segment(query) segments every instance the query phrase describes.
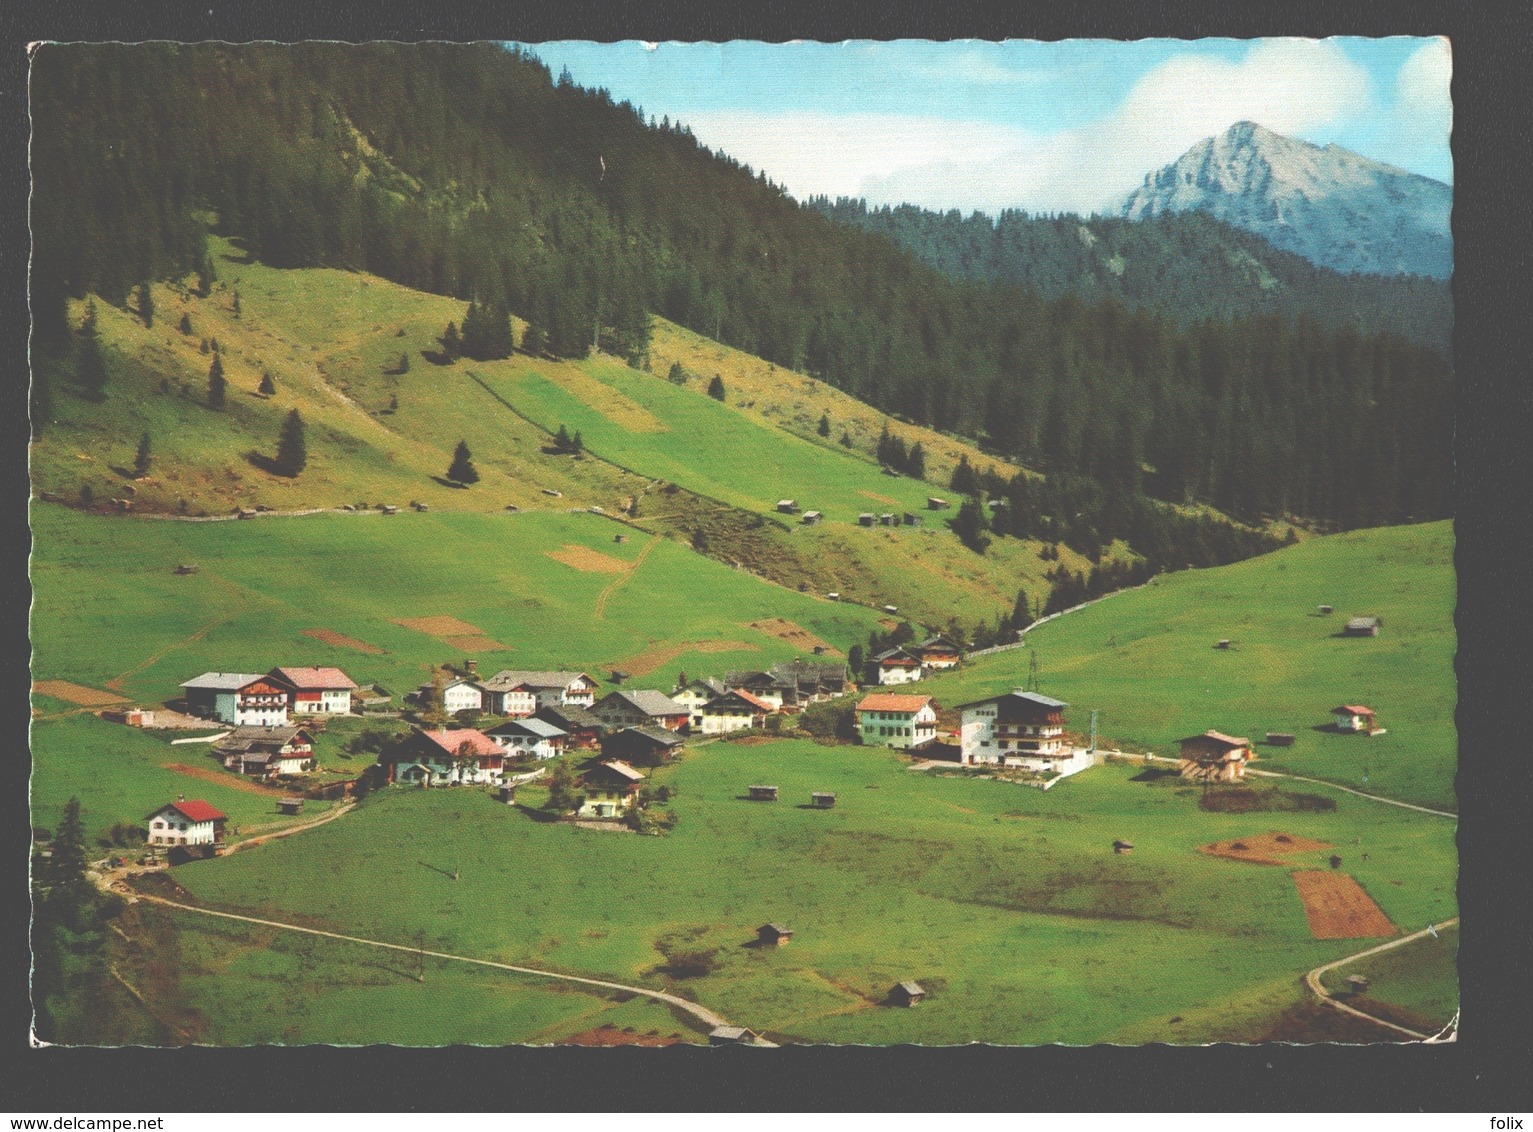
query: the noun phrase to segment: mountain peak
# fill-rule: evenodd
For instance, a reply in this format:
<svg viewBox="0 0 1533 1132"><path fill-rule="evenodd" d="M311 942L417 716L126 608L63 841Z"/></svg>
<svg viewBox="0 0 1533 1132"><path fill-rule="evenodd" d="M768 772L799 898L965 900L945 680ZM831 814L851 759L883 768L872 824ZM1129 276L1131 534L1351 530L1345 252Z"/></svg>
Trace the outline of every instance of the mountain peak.
<svg viewBox="0 0 1533 1132"><path fill-rule="evenodd" d="M1420 274L1442 279L1451 275L1450 186L1373 160L1334 144L1322 146L1279 134L1255 122L1242 119L1217 136L1202 139L1175 162L1147 175L1142 186L1127 197L1120 214L1133 221L1165 213L1200 211L1257 234L1282 249L1343 273Z"/></svg>

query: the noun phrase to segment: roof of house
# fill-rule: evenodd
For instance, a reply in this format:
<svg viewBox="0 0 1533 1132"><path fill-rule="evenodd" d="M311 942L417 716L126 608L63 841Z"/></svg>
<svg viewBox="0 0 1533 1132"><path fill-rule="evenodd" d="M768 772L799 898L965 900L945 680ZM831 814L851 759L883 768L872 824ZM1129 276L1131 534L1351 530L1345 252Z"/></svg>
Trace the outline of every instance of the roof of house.
<svg viewBox="0 0 1533 1132"><path fill-rule="evenodd" d="M704 704L700 710L706 711L720 706L732 699L737 699L760 711L771 712L775 710L771 704L741 689L735 689L727 691Z"/></svg>
<svg viewBox="0 0 1533 1132"><path fill-rule="evenodd" d="M1342 705L1332 709L1332 714L1344 714L1353 715L1370 716L1375 714L1373 710L1365 706L1357 705Z"/></svg>
<svg viewBox="0 0 1533 1132"><path fill-rule="evenodd" d="M875 693L867 696L857 705L857 711L878 711L908 713L914 714L929 704L935 703L933 697L929 695L913 694Z"/></svg>
<svg viewBox="0 0 1533 1132"><path fill-rule="evenodd" d="M499 725L487 732L491 736L502 733L531 735L540 738L551 738L567 736L567 732L549 722L533 717L523 719L511 720Z"/></svg>
<svg viewBox="0 0 1533 1132"><path fill-rule="evenodd" d="M568 671L503 670L480 684L489 691L507 691L520 686L545 689L554 688L564 689L579 679L584 679L596 686L600 683L584 672Z"/></svg>
<svg viewBox="0 0 1533 1132"><path fill-rule="evenodd" d="M446 680L443 685L443 690L466 685L482 690L482 685L471 677L454 677ZM431 681L418 686L418 692L430 692L434 686Z"/></svg>
<svg viewBox="0 0 1533 1132"><path fill-rule="evenodd" d="M1360 616L1349 619L1345 626L1348 628L1367 628L1377 626L1381 623L1378 617L1374 616Z"/></svg>
<svg viewBox="0 0 1533 1132"><path fill-rule="evenodd" d="M732 688L751 683L778 683L778 678L772 672L757 670L726 671L724 682L728 688Z"/></svg>
<svg viewBox="0 0 1533 1132"><path fill-rule="evenodd" d="M1178 741L1184 743L1199 741L1210 741L1212 744L1232 749L1236 749L1250 746L1249 739L1242 737L1233 737L1211 729L1202 734L1191 736Z"/></svg>
<svg viewBox="0 0 1533 1132"><path fill-rule="evenodd" d="M213 742L213 749L228 752L247 749L253 744L269 744L284 745L301 736L312 741L306 730L296 726L281 727L249 726L240 726L232 729L222 738Z"/></svg>
<svg viewBox="0 0 1533 1132"><path fill-rule="evenodd" d="M912 996L924 996L925 992L918 982L910 981L903 981L897 984L897 988Z"/></svg>
<svg viewBox="0 0 1533 1132"><path fill-rule="evenodd" d="M618 759L603 759L595 766L585 773L589 773L605 769L631 782L642 781L645 777L644 773L638 770L626 762Z"/></svg>
<svg viewBox="0 0 1533 1132"><path fill-rule="evenodd" d="M456 756L466 745L470 754L477 755L504 754L503 749L485 734L476 729L457 729L425 730L416 733L449 755Z"/></svg>
<svg viewBox="0 0 1533 1132"><path fill-rule="evenodd" d="M571 728L590 729L602 729L606 726L590 709L582 705L562 705L547 705L538 709L531 717L548 722L558 721Z"/></svg>
<svg viewBox="0 0 1533 1132"><path fill-rule="evenodd" d="M730 690L725 682L713 677L693 678L674 694L679 694L695 687L700 687L710 692L714 695L720 695Z"/></svg>
<svg viewBox="0 0 1533 1132"><path fill-rule="evenodd" d="M788 681L793 680L801 681L811 679L817 682L844 683L846 676L846 665L844 660L812 660L796 659L791 661L777 663L770 666L769 674L780 680Z"/></svg>
<svg viewBox="0 0 1533 1132"><path fill-rule="evenodd" d="M646 715L655 716L688 715L688 709L660 691L645 689L639 690L617 690L609 694L608 699L615 696L623 698Z"/></svg>
<svg viewBox="0 0 1533 1132"><path fill-rule="evenodd" d="M758 932L768 932L779 935L789 935L793 934L792 929L778 923L767 923L758 928Z"/></svg>
<svg viewBox="0 0 1533 1132"><path fill-rule="evenodd" d="M226 815L205 801L198 800L173 802L156 810L147 817L151 817L168 809L173 809L190 821L195 822L226 820Z"/></svg>
<svg viewBox="0 0 1533 1132"><path fill-rule="evenodd" d="M890 660L902 659L913 664L920 664L919 659L911 655L908 651L901 647L895 647L874 655L871 659L876 663L883 663Z"/></svg>
<svg viewBox="0 0 1533 1132"><path fill-rule="evenodd" d="M709 1032L709 1037L723 1040L738 1041L747 1038L756 1038L754 1032L744 1027L728 1025L722 1025L716 1027Z"/></svg>
<svg viewBox="0 0 1533 1132"><path fill-rule="evenodd" d="M674 732L645 727L623 727L604 737L604 742L612 740L625 735L634 735L641 736L653 743L667 747L678 746L684 743L684 738Z"/></svg>
<svg viewBox="0 0 1533 1132"><path fill-rule="evenodd" d="M208 672L183 683L179 686L186 688L208 689L219 691L236 691L252 683L265 678L262 674L236 673Z"/></svg>
<svg viewBox="0 0 1533 1132"><path fill-rule="evenodd" d="M359 686L341 670L333 667L279 667L273 669L269 674L300 690L356 690Z"/></svg>
<svg viewBox="0 0 1533 1132"><path fill-rule="evenodd" d="M1000 709L1036 710L1040 708L1052 711L1068 708L1068 703L1034 692L1015 688L1013 691L985 699L959 705L960 710L971 708L994 703Z"/></svg>
<svg viewBox="0 0 1533 1132"><path fill-rule="evenodd" d="M930 648L937 648L958 649L962 647L956 642L942 634L938 634L918 643L915 647L923 649Z"/></svg>

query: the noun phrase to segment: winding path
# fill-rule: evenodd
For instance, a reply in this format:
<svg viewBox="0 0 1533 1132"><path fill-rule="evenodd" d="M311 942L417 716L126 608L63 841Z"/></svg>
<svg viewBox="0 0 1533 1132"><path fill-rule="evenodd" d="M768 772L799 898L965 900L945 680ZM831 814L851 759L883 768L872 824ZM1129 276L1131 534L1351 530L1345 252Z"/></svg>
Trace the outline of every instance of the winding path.
<svg viewBox="0 0 1533 1132"><path fill-rule="evenodd" d="M660 536L652 536L651 540L643 547L628 569L603 588L595 600L592 612L595 619L604 620L606 605L611 596L636 573L661 540Z"/></svg>
<svg viewBox="0 0 1533 1132"><path fill-rule="evenodd" d="M1269 771L1248 767L1245 773L1255 776L1284 779L1303 782L1338 790L1369 800L1436 816L1457 820L1459 815L1453 812L1434 809L1358 790L1338 783L1284 772ZM1101 754L1115 754L1130 759L1137 757L1156 762L1175 764L1179 763L1178 759L1150 754L1138 756L1119 751L1105 751Z"/></svg>
<svg viewBox="0 0 1533 1132"><path fill-rule="evenodd" d="M1322 985L1321 978L1326 972L1366 957L1402 946L1459 923L1458 916L1428 928L1345 957L1311 970L1304 978L1308 986L1321 1002L1343 1012L1375 1023L1420 1041L1435 1043L1455 1040L1456 1019L1436 1035L1422 1033L1364 1012L1337 999Z"/></svg>
<svg viewBox="0 0 1533 1132"><path fill-rule="evenodd" d="M431 950L352 936L294 924L202 908L135 891L128 892L118 889L118 893L130 901L142 900L188 912L405 953L464 963L639 995L677 1007L711 1028L729 1025L721 1016L694 1002L670 993L608 981Z"/></svg>

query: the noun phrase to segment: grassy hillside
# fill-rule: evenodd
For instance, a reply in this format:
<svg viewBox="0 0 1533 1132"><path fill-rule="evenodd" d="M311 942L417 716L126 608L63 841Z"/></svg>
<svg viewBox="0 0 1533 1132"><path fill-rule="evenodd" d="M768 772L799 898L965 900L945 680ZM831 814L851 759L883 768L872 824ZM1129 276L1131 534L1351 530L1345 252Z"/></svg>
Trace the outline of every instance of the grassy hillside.
<svg viewBox="0 0 1533 1132"><path fill-rule="evenodd" d="M1455 727L1453 533L1447 522L1355 532L1315 539L1232 566L1160 576L1150 587L1116 595L1029 633L1029 647L981 658L959 674L934 678L922 686L951 706L1025 683L1032 654L1037 654L1042 691L1072 703L1072 726L1085 730L1091 708L1099 709L1103 734L1174 756L1178 738L1213 728L1260 741L1269 730L1298 735L1292 748L1257 747L1260 768L1283 769L1358 786L1404 800L1454 809ZM1372 706L1387 734L1371 738L1327 732L1330 709L1342 703ZM1379 638L1348 639L1337 636L1345 619L1357 615L1378 615L1384 622ZM1235 643L1228 652L1212 647L1226 637ZM1317 614L1320 603L1335 606L1329 618Z"/></svg>
<svg viewBox="0 0 1533 1132"><path fill-rule="evenodd" d="M1272 1021L1265 988L1361 946L1359 940L1313 940L1287 869L1209 858L1196 846L1275 828L1346 848L1347 867L1396 925L1412 927L1453 914L1453 824L1343 797L1334 813L1234 814L1203 812L1194 788L1134 780L1137 767L1104 766L1046 793L1004 783L913 774L890 751L790 741L702 746L654 777L677 788L678 829L663 839L601 833L540 821L528 810L497 805L481 790L394 790L301 840L178 870L178 879L204 900L400 940L424 930L428 946L674 986L739 1022L796 1042L1108 1042L1134 1031L1158 1040L1200 1042L1211 1024L1183 1025L1198 1010L1223 1024L1242 1012L1251 1038ZM892 983L913 977L932 993L917 1011L879 1005ZM764 950L748 946L758 923L781 920L797 931L790 947ZM741 801L745 784L779 784L783 800L774 805ZM835 810L814 811L805 804L812 789L838 792ZM1131 857L1111 853L1114 837L1129 837L1139 846ZM1324 849L1293 857L1294 867L1323 866ZM1350 849L1357 837L1371 850L1367 862ZM457 884L437 869L460 871Z"/></svg>

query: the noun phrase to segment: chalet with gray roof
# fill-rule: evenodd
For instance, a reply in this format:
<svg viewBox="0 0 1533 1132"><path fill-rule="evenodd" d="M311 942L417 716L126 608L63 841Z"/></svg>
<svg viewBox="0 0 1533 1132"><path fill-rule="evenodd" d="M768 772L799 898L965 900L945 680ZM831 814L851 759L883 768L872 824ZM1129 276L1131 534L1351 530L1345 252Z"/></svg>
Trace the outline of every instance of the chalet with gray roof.
<svg viewBox="0 0 1533 1132"><path fill-rule="evenodd" d="M794 701L799 704L817 702L844 694L850 690L847 670L844 660L797 659L770 665L769 673L780 687L793 687Z"/></svg>
<svg viewBox="0 0 1533 1132"><path fill-rule="evenodd" d="M209 672L181 684L184 690L188 714L217 720L238 726L286 726L290 723L288 689L264 674Z"/></svg>
<svg viewBox="0 0 1533 1132"><path fill-rule="evenodd" d="M552 725L566 733L565 750L596 749L606 729L599 718L587 708L575 705L541 707L530 717Z"/></svg>
<svg viewBox="0 0 1533 1132"><path fill-rule="evenodd" d="M613 690L592 706L592 712L607 728L636 727L651 727L674 731L687 727L690 721L690 711L663 693L655 690L624 690Z"/></svg>
<svg viewBox="0 0 1533 1132"><path fill-rule="evenodd" d="M684 744L683 738L674 732L650 728L624 727L604 735L600 744L603 758L615 758L638 766L655 766L672 759Z"/></svg>
<svg viewBox="0 0 1533 1132"><path fill-rule="evenodd" d="M486 697L485 711L514 717L531 715L541 707L554 706L592 706L599 682L584 672L562 671L505 670L479 683Z"/></svg>
<svg viewBox="0 0 1533 1132"><path fill-rule="evenodd" d="M671 694L671 698L689 711L690 725L695 728L700 727L702 723L700 712L701 707L708 702L729 691L729 687L721 680L712 677L694 678L679 685Z"/></svg>
<svg viewBox="0 0 1533 1132"><path fill-rule="evenodd" d="M261 781L279 775L295 775L314 769L315 761L312 736L303 728L294 726L280 727L243 726L235 728L212 745L212 752L226 768Z"/></svg>
<svg viewBox="0 0 1533 1132"><path fill-rule="evenodd" d="M567 735L564 730L549 722L531 716L519 719L512 719L485 732L492 739L504 748L510 757L529 755L541 759L553 758L563 752Z"/></svg>

